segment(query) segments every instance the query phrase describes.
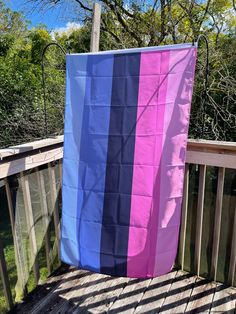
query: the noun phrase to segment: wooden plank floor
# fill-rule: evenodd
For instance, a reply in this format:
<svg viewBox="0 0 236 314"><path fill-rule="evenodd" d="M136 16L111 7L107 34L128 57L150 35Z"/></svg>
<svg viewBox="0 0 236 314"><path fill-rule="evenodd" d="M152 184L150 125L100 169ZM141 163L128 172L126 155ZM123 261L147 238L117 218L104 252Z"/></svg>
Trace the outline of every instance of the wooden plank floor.
<svg viewBox="0 0 236 314"><path fill-rule="evenodd" d="M232 313L236 314L236 289L204 280L181 271L173 271L166 275L157 278L141 280L140 279L114 278L109 276L78 270L72 267L64 266L59 272L50 277L46 283L36 288L25 300L22 304L17 305L11 313L21 313L40 314L49 313L53 314L66 313L148 313Z"/></svg>

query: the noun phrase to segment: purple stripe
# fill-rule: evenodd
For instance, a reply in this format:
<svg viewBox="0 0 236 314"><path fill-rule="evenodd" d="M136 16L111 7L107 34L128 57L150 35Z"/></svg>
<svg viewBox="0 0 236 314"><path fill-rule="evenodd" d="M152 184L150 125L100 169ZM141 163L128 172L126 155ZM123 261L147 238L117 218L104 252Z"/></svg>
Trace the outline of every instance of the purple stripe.
<svg viewBox="0 0 236 314"><path fill-rule="evenodd" d="M101 272L112 275L127 276L127 256L129 227L131 196L132 188L133 167L135 136L137 108L139 77L140 53L133 54L122 54L114 56L113 77L110 118L109 136L107 162L103 216L101 240Z"/></svg>

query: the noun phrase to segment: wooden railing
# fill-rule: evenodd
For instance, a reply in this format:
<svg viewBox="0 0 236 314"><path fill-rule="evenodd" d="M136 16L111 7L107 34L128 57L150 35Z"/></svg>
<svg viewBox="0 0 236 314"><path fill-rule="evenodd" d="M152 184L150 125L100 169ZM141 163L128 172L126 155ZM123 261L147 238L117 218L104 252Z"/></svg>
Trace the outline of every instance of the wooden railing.
<svg viewBox="0 0 236 314"><path fill-rule="evenodd" d="M60 265L59 254L60 224L59 212L60 208L59 204L62 172L61 174L61 162L63 154L63 136L47 139L6 149L0 150L0 183L2 187L1 199L1 211L8 208L12 237L12 244L8 249L13 247L15 266L14 272L16 273L17 281L11 283L8 277L15 277L12 275L12 266L10 276L9 273L3 248L4 239L0 239L0 272L3 289L8 308L13 308L13 294L16 300L26 296L27 292L37 285L41 281L40 273L42 266L39 261L39 256L42 252L44 245L45 251L45 261L48 275ZM35 200L33 200L33 195L37 189L38 206L35 209ZM34 277L34 283L29 286L28 282L33 280L29 277ZM8 206L4 206L4 194L5 194L5 202ZM13 188L15 179L17 187ZM4 233L8 236L9 230ZM33 275L30 274L32 269Z"/></svg>
<svg viewBox="0 0 236 314"><path fill-rule="evenodd" d="M233 286L236 282L235 278L236 256L236 158L236 143L228 142L224 142L196 140L188 140L187 155L185 172L184 193L182 208L182 217L179 244L179 263L182 269L187 269L198 276L202 275L214 281L219 280L227 283ZM198 167L198 177L196 201L196 206L190 205L189 201L191 197L189 193L190 185L190 166L195 172ZM187 225L195 226L195 232L192 233L193 237L192 246L186 247ZM202 255L204 255L203 248L207 244L202 241L208 237L208 249L205 253L208 259L207 264L207 270L201 270ZM212 195L212 205L210 209L207 205L206 191L210 188L206 184L206 180L214 185ZM185 259L186 251L193 259L192 265L187 265ZM208 222L203 230L204 217L211 212L212 220L208 218ZM195 215L195 219L188 219L188 211ZM220 269L222 273L224 268L224 278L216 273ZM227 252L219 249L225 245L227 246ZM207 178L207 169L211 171ZM223 213L226 220L222 220ZM227 182L224 178L227 174ZM227 241L224 240L227 236ZM192 194L194 192L192 187Z"/></svg>
<svg viewBox="0 0 236 314"><path fill-rule="evenodd" d="M63 153L63 136L52 138L10 148L0 151L0 187L5 195L6 207L3 206L4 196L1 202L1 210L8 209L14 251L17 282L15 288L9 277L9 271L5 251L4 238L0 239L0 272L3 289L8 308L13 308L13 294L16 300L27 294L29 277L33 276L36 285L41 281L41 261L39 257L43 247L45 252L45 261L48 275L60 264L59 255L60 224L61 164ZM185 174L184 192L178 255L176 264L184 270L215 280L226 282L231 285L235 285L236 249L236 224L235 193L236 186L235 182L236 176L236 143L196 140L189 140L187 148L187 160ZM21 235L23 224L27 235L24 241L19 241L19 233ZM28 274L24 264L25 260L30 260ZM36 214L34 209L37 201L40 214ZM17 179L18 185L14 188L12 182L13 178ZM22 211L22 217L17 217L18 206ZM21 201L17 199L17 193L22 195ZM50 228L50 224L54 225L53 232ZM26 248L22 249L25 240ZM20 207L18 202L22 203ZM55 267L55 258L57 262ZM40 223L40 227L36 225Z"/></svg>

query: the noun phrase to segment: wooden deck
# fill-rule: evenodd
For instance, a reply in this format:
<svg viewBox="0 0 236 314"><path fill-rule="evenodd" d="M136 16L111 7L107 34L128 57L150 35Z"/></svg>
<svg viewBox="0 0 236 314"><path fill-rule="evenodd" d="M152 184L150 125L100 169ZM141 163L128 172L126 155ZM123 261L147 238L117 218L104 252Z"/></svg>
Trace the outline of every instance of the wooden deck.
<svg viewBox="0 0 236 314"><path fill-rule="evenodd" d="M11 313L28 313L37 314L52 313L56 314L63 313L232 313L236 314L236 288L228 287L224 285L211 282L205 280L181 271L173 271L166 275L157 278L141 280L139 279L117 278L79 270L72 267L63 266L60 271L50 277L46 283L38 287L27 297L23 303L18 305Z"/></svg>

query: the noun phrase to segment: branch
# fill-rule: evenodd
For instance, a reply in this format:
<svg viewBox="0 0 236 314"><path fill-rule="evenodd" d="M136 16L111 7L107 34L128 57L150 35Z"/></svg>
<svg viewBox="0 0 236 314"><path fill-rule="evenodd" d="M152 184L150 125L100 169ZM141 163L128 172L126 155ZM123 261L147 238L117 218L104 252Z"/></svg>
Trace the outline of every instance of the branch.
<svg viewBox="0 0 236 314"><path fill-rule="evenodd" d="M236 12L236 5L235 0L232 0L233 7Z"/></svg>
<svg viewBox="0 0 236 314"><path fill-rule="evenodd" d="M116 0L114 0L116 6L120 8L123 13L132 18L134 18L134 14L131 13L122 6L119 4L118 4Z"/></svg>
<svg viewBox="0 0 236 314"><path fill-rule="evenodd" d="M155 0L152 8L151 14L152 14L156 11L155 10L158 0Z"/></svg>
<svg viewBox="0 0 236 314"><path fill-rule="evenodd" d="M222 29L223 24L222 23L221 28L217 25L214 15L209 12L209 14L213 21L213 28L215 27L217 30L215 45L216 49L218 45L218 41L220 33Z"/></svg>
<svg viewBox="0 0 236 314"><path fill-rule="evenodd" d="M166 4L165 6L165 0L161 0L161 33L160 42L162 42L166 35L165 24L166 20L165 9Z"/></svg>
<svg viewBox="0 0 236 314"><path fill-rule="evenodd" d="M204 22L204 18L205 20L207 13L208 15L209 9L209 8L211 0L208 0L206 6L203 16L199 23L199 28L200 30L202 23Z"/></svg>
<svg viewBox="0 0 236 314"><path fill-rule="evenodd" d="M122 16L120 12L116 9L118 8L108 0L102 0L102 2L106 4L108 7L117 17L118 22L119 22L126 32L130 34L137 42L140 47L144 44L143 43L139 36L137 36L137 34L129 28Z"/></svg>
<svg viewBox="0 0 236 314"><path fill-rule="evenodd" d="M171 33L172 39L175 45L177 43L176 34L176 26L178 23L179 22L175 23L173 21L172 13L171 0L167 0L168 17L168 20L170 20L171 24Z"/></svg>
<svg viewBox="0 0 236 314"><path fill-rule="evenodd" d="M109 29L105 27L101 27L101 31L107 32L109 34L119 43L122 43L121 39L113 32Z"/></svg>
<svg viewBox="0 0 236 314"><path fill-rule="evenodd" d="M94 11L90 8L86 6L79 0L75 0L78 4L79 2L80 7L85 10L88 11L92 12ZM55 0L58 1L60 0Z"/></svg>
<svg viewBox="0 0 236 314"><path fill-rule="evenodd" d="M109 34L119 43L122 44L122 40L118 37L119 36L115 34L107 24L104 18L102 21L103 26L102 24L101 26L101 30L108 33Z"/></svg>
<svg viewBox="0 0 236 314"><path fill-rule="evenodd" d="M194 5L193 1L191 1L191 3L189 7L190 8L188 8L182 4L179 0L177 0L178 5L181 7L184 12L188 15L190 24L192 31L194 39L197 38L197 31L195 27L194 19L194 15L192 13L192 11L191 11Z"/></svg>

